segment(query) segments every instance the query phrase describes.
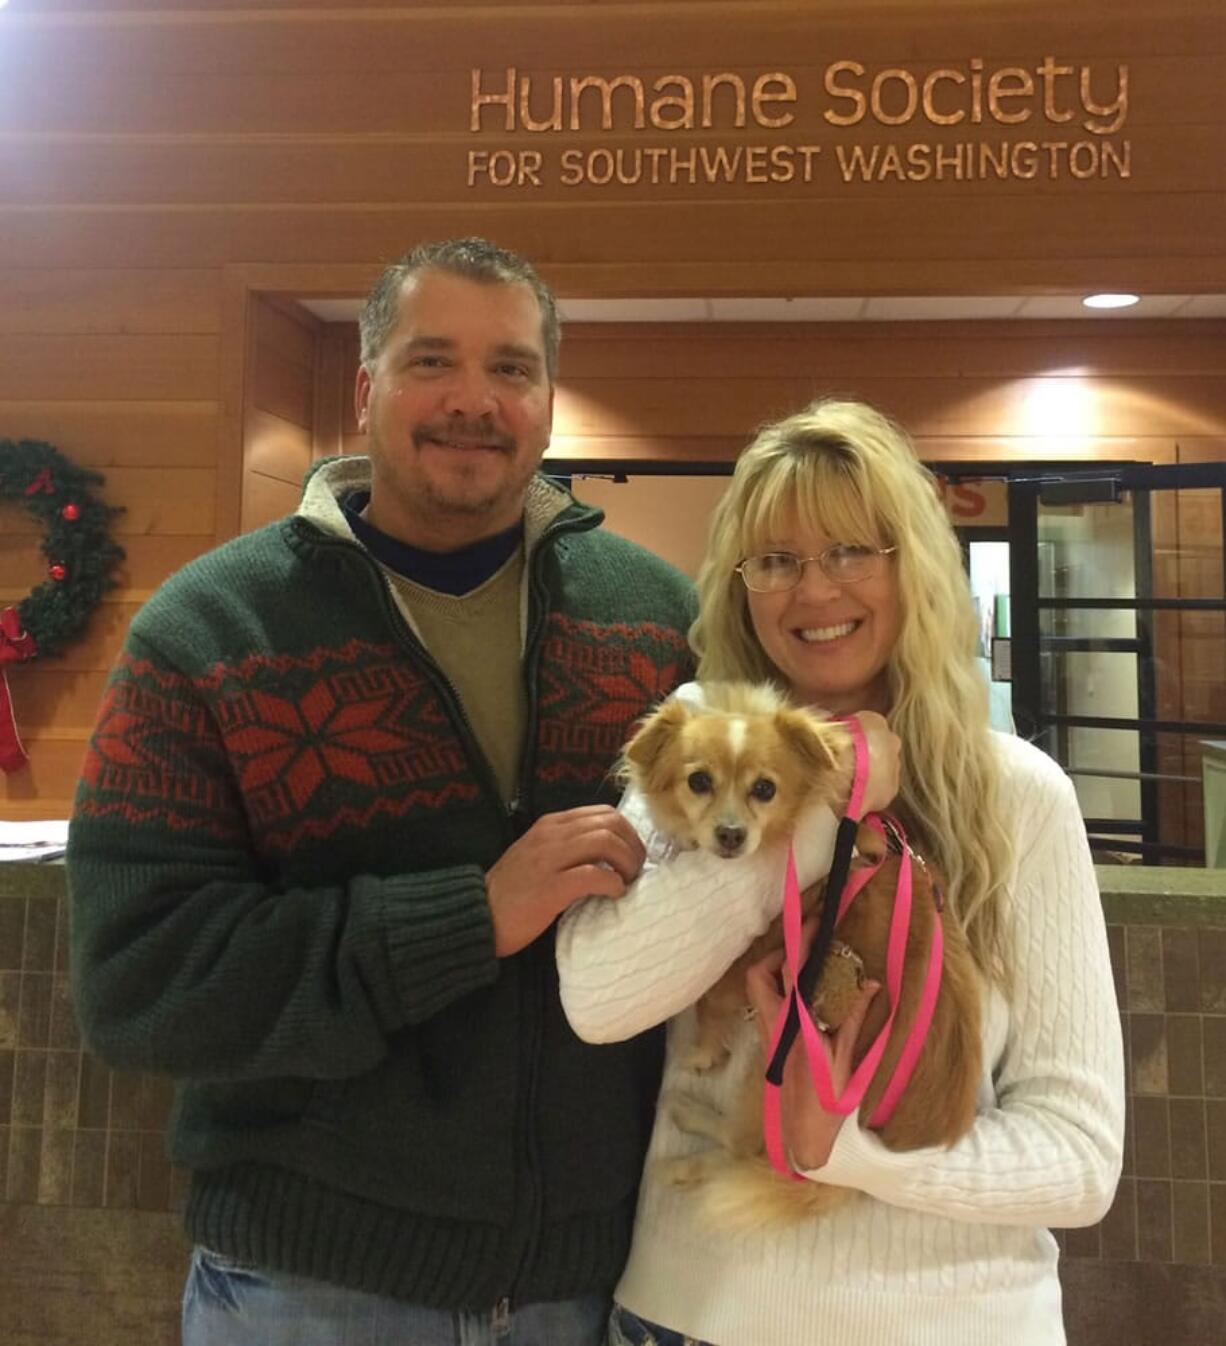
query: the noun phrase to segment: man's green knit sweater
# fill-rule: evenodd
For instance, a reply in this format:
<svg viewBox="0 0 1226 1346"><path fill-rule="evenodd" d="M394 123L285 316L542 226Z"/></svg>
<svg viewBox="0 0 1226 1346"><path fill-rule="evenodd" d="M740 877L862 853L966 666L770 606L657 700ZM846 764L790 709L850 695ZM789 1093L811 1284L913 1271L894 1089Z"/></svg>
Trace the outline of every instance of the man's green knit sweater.
<svg viewBox="0 0 1226 1346"><path fill-rule="evenodd" d="M83 774L69 845L76 1003L88 1045L118 1067L170 1073L180 1081L170 1143L173 1158L194 1171L186 1224L193 1239L240 1260L439 1307L488 1307L505 1297L521 1303L610 1290L624 1259L659 1076L660 1036L597 1048L577 1041L560 1008L551 932L510 959L495 959L484 873L538 815L612 797L608 772L635 718L689 674L690 587L677 572L629 542L595 529L600 517L538 479L529 498L523 634L529 724L516 800L505 806L452 688L415 636L381 571L347 531L334 498L361 471L349 460L315 473L301 514L231 542L179 572L139 612L107 691Z"/></svg>

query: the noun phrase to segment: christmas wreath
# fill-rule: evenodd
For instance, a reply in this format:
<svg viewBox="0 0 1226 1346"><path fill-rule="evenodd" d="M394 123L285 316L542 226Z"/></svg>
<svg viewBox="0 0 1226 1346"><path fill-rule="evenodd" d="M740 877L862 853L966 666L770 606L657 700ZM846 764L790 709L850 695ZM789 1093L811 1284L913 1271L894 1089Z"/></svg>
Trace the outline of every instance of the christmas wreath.
<svg viewBox="0 0 1226 1346"><path fill-rule="evenodd" d="M109 537L110 520L121 511L98 500L91 492L104 479L97 473L78 467L51 445L43 442L0 440L0 502L20 505L44 527L42 550L48 560L47 579L14 605L0 608L0 769L12 773L28 761L18 738L3 666L59 653L79 636L107 590L117 586L110 574L125 554Z"/></svg>

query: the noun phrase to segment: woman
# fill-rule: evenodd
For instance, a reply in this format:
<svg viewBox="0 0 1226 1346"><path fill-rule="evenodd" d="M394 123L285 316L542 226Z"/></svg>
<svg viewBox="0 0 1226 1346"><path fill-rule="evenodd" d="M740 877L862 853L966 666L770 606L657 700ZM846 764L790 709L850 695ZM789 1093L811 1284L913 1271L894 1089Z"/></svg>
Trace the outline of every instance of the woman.
<svg viewBox="0 0 1226 1346"><path fill-rule="evenodd" d="M824 1114L806 1077L802 1050L791 1053L784 1090L784 1130L794 1164L814 1179L858 1190L863 1196L799 1225L729 1235L705 1223L693 1194L662 1183L652 1161L693 1153L707 1143L677 1129L664 1105L658 1110L629 1261L618 1290L609 1341L764 1346L808 1342L863 1346L1046 1346L1064 1341L1052 1226L1092 1225L1108 1210L1122 1162L1123 1074L1119 1025L1097 888L1074 792L1057 764L1032 746L988 729L987 691L975 662L975 618L957 544L931 480L901 430L863 403L826 401L764 429L743 455L715 515L699 582L700 614L691 632L701 679L771 679L799 702L837 713L881 710L902 740L901 789L896 806L917 844L944 871L949 909L963 927L984 980L984 1063L974 1127L952 1148L893 1153L857 1122ZM580 1035L596 1041L625 1037L672 1016L664 1092L677 1087L719 1107L779 1005L778 957L752 970L747 984L759 1027L746 1023L728 1069L699 1078L677 1062L693 1015L678 1012L717 979L730 960L724 931L737 913L756 934L773 914L752 884L723 893L719 922L703 919L704 895L663 865L618 904L593 900L567 916L559 935L559 967L566 1010ZM858 1015L830 1043L837 1080L847 1075ZM643 830L641 800L624 805Z"/></svg>

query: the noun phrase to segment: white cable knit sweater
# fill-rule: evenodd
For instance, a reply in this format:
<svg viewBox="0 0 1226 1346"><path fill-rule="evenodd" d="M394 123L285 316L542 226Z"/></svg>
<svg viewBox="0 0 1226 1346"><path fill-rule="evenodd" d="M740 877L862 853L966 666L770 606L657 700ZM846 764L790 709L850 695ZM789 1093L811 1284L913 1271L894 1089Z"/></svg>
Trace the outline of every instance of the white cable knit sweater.
<svg viewBox="0 0 1226 1346"><path fill-rule="evenodd" d="M616 1299L642 1317L719 1346L1049 1346L1064 1342L1056 1245L1046 1226L1092 1225L1110 1205L1120 1169L1124 1112L1122 1044L1099 896L1074 792L1059 767L1041 751L1013 737L996 735L1003 763L1002 816L1011 821L1017 866L1008 913L1016 988L1011 1005L992 992L984 1009L985 1066L975 1127L954 1147L894 1154L848 1118L826 1166L811 1176L868 1194L824 1216L787 1229L731 1235L704 1223L692 1194L663 1185L653 1175L651 1159L689 1154L709 1143L679 1131L662 1107L657 1116L630 1257ZM664 1085L720 1105L752 1058L753 1024L745 1024L728 1067L705 1078L679 1068L675 1049L693 1029L692 1003L779 911L784 858L778 853L729 863L694 851L673 855L652 828L641 797L628 796L622 807L648 841L649 862L622 900L589 899L563 917L556 942L563 1003L577 1033L590 1041L620 1040L672 1016ZM797 849L801 883L809 883L828 869L835 819L825 810Z"/></svg>

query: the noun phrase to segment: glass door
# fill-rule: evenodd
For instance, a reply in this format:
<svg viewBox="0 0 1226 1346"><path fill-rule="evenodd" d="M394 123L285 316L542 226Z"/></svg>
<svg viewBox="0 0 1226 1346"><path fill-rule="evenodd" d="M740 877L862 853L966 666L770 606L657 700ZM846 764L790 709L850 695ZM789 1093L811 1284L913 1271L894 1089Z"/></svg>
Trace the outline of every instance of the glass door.
<svg viewBox="0 0 1226 1346"><path fill-rule="evenodd" d="M1201 761L1204 742L1226 738L1226 592L1223 557L1226 463L1171 467L1101 466L1085 471L1024 476L1010 482L1013 713L1019 730L1049 752L1072 775L1094 851L1102 859L1188 864L1204 862L1204 832Z"/></svg>

